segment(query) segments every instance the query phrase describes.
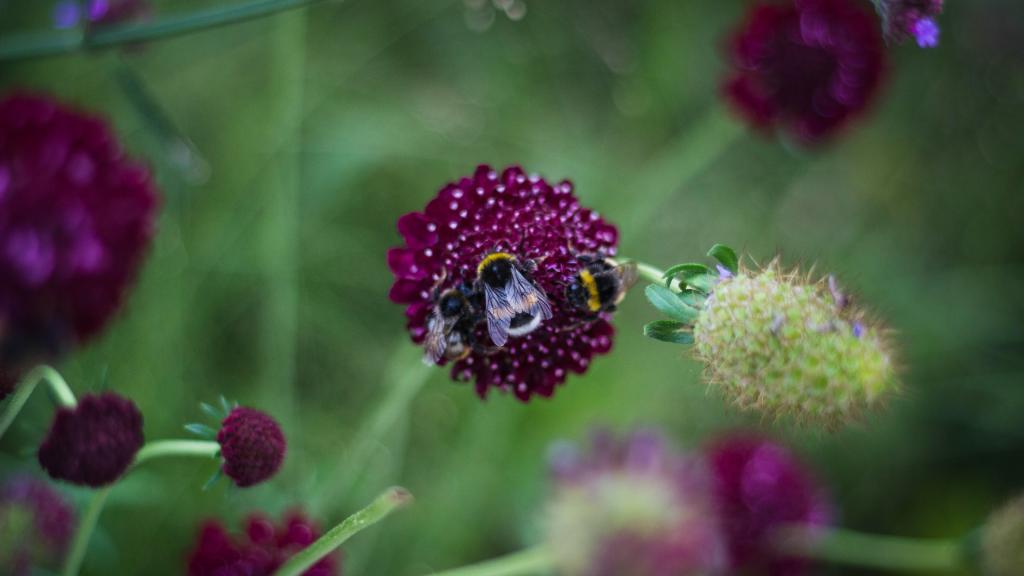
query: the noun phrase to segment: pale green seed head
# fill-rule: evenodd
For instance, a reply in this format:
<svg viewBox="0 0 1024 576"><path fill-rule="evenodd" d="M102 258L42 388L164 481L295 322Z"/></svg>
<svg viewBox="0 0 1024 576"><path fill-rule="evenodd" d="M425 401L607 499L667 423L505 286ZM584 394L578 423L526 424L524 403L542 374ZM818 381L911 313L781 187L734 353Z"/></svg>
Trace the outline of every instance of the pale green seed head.
<svg viewBox="0 0 1024 576"><path fill-rule="evenodd" d="M758 272L743 270L717 284L693 327L696 355L704 363L709 382L742 409L757 410L772 416L790 416L799 421L832 427L855 418L867 409L877 406L897 387L897 375L893 359L886 345L884 330L863 320L861 314L836 298L823 282L811 282L792 273L783 273L775 263Z"/></svg>
<svg viewBox="0 0 1024 576"><path fill-rule="evenodd" d="M987 576L1018 576L1024 573L1024 496L1020 496L994 513L982 530L981 555L982 565Z"/></svg>

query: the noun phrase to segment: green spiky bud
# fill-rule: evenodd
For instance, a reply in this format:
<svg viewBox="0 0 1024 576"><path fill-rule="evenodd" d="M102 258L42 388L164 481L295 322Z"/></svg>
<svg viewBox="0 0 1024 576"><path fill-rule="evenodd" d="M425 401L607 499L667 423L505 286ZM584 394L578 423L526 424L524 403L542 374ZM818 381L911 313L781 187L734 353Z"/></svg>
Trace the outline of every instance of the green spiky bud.
<svg viewBox="0 0 1024 576"><path fill-rule="evenodd" d="M877 404L896 387L896 371L885 341L884 330L865 321L862 314L852 309L846 296L841 293L833 280L814 282L794 272L784 273L775 262L759 272L740 268L734 273L723 274L708 296L693 325L693 334L696 356L705 364L708 380L741 409L755 409L774 416L791 416L798 420L830 427L850 420Z"/></svg>
<svg viewBox="0 0 1024 576"><path fill-rule="evenodd" d="M982 530L981 547L981 559L984 572L987 576L1017 576L1024 573L1024 496L1020 496L995 512L989 519Z"/></svg>

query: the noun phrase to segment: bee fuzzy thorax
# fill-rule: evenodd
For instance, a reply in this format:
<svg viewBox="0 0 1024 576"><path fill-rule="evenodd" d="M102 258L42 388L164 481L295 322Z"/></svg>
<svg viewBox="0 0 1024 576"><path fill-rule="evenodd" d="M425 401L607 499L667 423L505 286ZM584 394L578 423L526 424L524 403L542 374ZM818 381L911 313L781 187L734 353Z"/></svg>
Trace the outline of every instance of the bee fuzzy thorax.
<svg viewBox="0 0 1024 576"><path fill-rule="evenodd" d="M477 276L484 282L495 287L500 287L506 285L510 278L512 267L516 260L513 255L503 252L496 252L487 255L481 261L477 268Z"/></svg>

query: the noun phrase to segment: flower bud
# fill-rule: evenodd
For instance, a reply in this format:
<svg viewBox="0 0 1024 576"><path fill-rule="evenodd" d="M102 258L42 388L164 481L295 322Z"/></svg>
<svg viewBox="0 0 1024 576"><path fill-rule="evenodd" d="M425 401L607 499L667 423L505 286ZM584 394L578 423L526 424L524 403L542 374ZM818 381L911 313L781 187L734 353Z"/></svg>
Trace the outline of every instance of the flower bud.
<svg viewBox="0 0 1024 576"><path fill-rule="evenodd" d="M286 450L286 440L278 423L270 416L260 411L244 407L235 407L225 418L216 439L221 446L221 454L224 460L223 471L238 487L248 487L262 482L273 476L280 468L283 462Z"/></svg>
<svg viewBox="0 0 1024 576"><path fill-rule="evenodd" d="M896 371L883 329L868 322L850 305L848 296L840 292L834 281L813 283L795 273L783 273L775 262L760 272L741 270L732 277L723 277L708 298L693 327L696 355L705 365L709 382L742 409L755 409L774 416L788 415L804 422L818 423L830 427L855 418L865 410L877 406L897 385Z"/></svg>

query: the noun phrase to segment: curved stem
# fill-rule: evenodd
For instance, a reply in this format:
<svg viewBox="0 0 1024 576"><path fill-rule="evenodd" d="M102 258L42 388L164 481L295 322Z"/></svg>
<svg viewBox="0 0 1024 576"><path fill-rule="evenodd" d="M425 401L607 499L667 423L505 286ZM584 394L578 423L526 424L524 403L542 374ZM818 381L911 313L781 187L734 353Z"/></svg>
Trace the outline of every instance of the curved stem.
<svg viewBox="0 0 1024 576"><path fill-rule="evenodd" d="M953 571L962 568L965 560L964 549L960 541L952 540L920 539L863 533L836 528L823 531L819 528L791 527L781 532L777 544L778 548L788 554L832 563L885 570L900 571L934 572Z"/></svg>
<svg viewBox="0 0 1024 576"><path fill-rule="evenodd" d="M550 552L545 547L539 546L494 559L468 566L430 574L429 576L520 576L545 573L552 569L553 564Z"/></svg>
<svg viewBox="0 0 1024 576"><path fill-rule="evenodd" d="M53 56L91 49L108 48L128 44L162 39L241 22L274 14L283 11L315 4L325 0L252 0L245 3L199 10L180 16L170 16L151 22L104 27L85 32L80 30L74 33L28 33L8 36L4 41L0 41L0 60L13 60Z"/></svg>
<svg viewBox="0 0 1024 576"><path fill-rule="evenodd" d="M80 521L62 571L62 576L76 576L81 568L90 540L110 491L116 486L115 482L96 491ZM166 457L189 457L214 458L219 454L220 448L218 442L193 440L161 440L147 443L139 450L129 471L149 460Z"/></svg>
<svg viewBox="0 0 1024 576"><path fill-rule="evenodd" d="M307 547L295 554L275 572L273 576L298 576L325 557L358 532L380 521L395 511L411 502L412 498L409 492L402 488L395 487L387 490L375 499L370 505L350 516Z"/></svg>
<svg viewBox="0 0 1024 576"><path fill-rule="evenodd" d="M654 266L638 261L632 260L637 267L637 271L640 277L652 284L665 285L664 271ZM676 291L680 290L680 282L678 278L674 278L669 288Z"/></svg>
<svg viewBox="0 0 1024 576"><path fill-rule="evenodd" d="M66 407L74 407L77 403L75 396L64 379L53 367L42 365L36 367L25 376L17 386L8 403L0 416L0 439L26 403L38 384L45 381L49 384L52 393L59 405Z"/></svg>

